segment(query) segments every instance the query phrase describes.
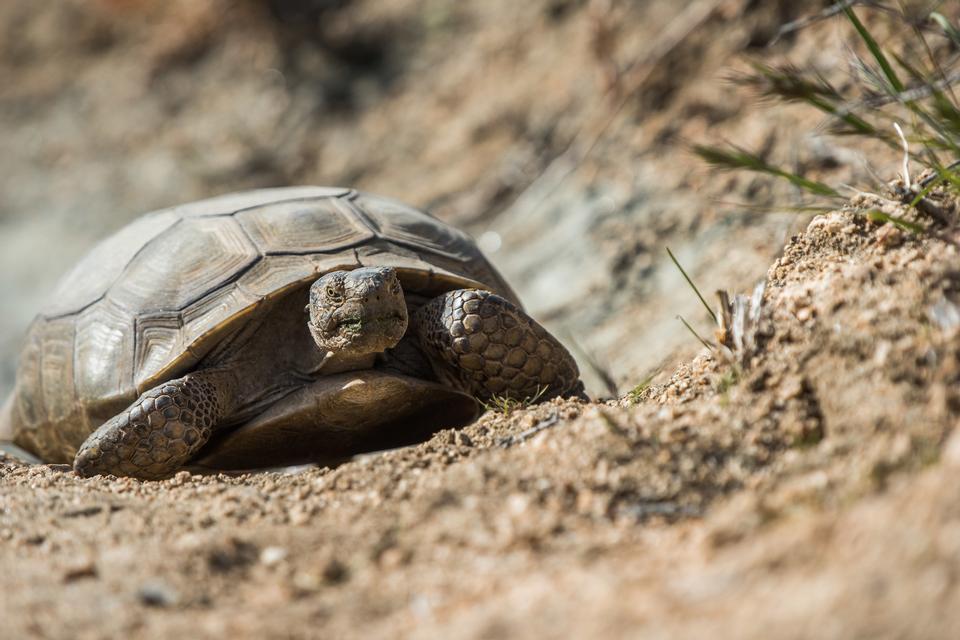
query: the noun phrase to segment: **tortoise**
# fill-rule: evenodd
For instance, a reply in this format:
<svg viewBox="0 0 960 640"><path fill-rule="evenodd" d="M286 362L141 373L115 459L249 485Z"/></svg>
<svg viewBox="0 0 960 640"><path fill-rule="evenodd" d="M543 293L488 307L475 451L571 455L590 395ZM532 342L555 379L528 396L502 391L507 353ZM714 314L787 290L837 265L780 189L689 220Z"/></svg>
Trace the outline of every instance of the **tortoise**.
<svg viewBox="0 0 960 640"><path fill-rule="evenodd" d="M515 293L467 235L427 213L394 200L346 188L290 187L236 193L145 214L100 243L59 282L49 302L30 326L20 356L15 389L0 418L0 430L18 446L48 462L70 463L80 476L103 474L155 479L166 477L185 467L227 470L316 462L332 464L353 454L417 442L440 428L465 426L479 415L478 403L497 396L525 399L584 394L575 361L561 343L525 313Z"/></svg>

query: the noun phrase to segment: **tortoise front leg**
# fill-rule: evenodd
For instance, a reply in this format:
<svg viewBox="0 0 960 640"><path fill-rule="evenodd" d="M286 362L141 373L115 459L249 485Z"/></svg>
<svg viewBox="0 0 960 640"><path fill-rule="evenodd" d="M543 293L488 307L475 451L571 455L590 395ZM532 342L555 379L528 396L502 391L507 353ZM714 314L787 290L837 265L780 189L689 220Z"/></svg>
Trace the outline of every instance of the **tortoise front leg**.
<svg viewBox="0 0 960 640"><path fill-rule="evenodd" d="M220 422L233 409L236 384L235 376L227 370L202 370L162 384L142 394L131 406L99 427L81 446L74 461L74 469L79 475L87 477L99 474L156 479L168 476L175 472L206 443Z"/></svg>
<svg viewBox="0 0 960 640"><path fill-rule="evenodd" d="M485 290L462 289L449 292L435 298L416 311L411 319L411 326L440 380L473 395L484 402L497 395L517 399L547 399L560 395L584 395L577 366L573 358L560 342L520 309L502 297Z"/></svg>

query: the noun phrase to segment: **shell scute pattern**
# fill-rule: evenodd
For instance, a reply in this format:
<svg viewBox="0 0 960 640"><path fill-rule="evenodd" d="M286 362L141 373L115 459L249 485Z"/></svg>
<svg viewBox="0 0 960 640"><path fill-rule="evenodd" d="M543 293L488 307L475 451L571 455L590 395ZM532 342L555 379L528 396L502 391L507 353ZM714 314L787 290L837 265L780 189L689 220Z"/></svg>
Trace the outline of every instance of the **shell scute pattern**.
<svg viewBox="0 0 960 640"><path fill-rule="evenodd" d="M263 254L304 254L333 251L361 244L374 236L374 232L359 219L343 201L329 198L316 200L283 202L238 212L235 216Z"/></svg>

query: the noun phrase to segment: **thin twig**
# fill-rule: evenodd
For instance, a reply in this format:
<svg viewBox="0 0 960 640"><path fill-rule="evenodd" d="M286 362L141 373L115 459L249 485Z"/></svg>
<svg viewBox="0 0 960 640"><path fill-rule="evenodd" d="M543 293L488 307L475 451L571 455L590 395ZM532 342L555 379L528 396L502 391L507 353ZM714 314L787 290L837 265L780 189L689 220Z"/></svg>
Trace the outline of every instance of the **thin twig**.
<svg viewBox="0 0 960 640"><path fill-rule="evenodd" d="M546 429L558 423L559 419L558 414L552 414L550 417L539 422L532 427L516 435L511 435L500 439L497 444L502 448L507 448L516 444L523 443Z"/></svg>
<svg viewBox="0 0 960 640"><path fill-rule="evenodd" d="M895 122L894 121L893 126L897 133L902 143L904 153L902 163L902 176L904 183L904 187L908 192L911 188L911 181L909 171L909 162L910 156L909 145L899 123Z"/></svg>
<svg viewBox="0 0 960 640"><path fill-rule="evenodd" d="M812 24L826 20L835 16L853 6L860 5L870 6L874 8L892 13L893 10L879 3L866 0L844 0L828 7L816 14L795 20L785 24L781 27L768 44L767 47L772 46L778 42L781 37L804 28Z"/></svg>
<svg viewBox="0 0 960 640"><path fill-rule="evenodd" d="M874 109L894 103L903 104L909 102L915 102L950 88L960 81L960 71L954 71L939 80L897 93L879 95L863 101L851 103L845 107L846 111L853 111L864 106Z"/></svg>
<svg viewBox="0 0 960 640"><path fill-rule="evenodd" d="M926 188L930 184L943 177L940 173L935 173L920 181L919 184L922 188ZM943 169L946 171L952 171L956 169L960 168L960 160L957 160L948 165Z"/></svg>

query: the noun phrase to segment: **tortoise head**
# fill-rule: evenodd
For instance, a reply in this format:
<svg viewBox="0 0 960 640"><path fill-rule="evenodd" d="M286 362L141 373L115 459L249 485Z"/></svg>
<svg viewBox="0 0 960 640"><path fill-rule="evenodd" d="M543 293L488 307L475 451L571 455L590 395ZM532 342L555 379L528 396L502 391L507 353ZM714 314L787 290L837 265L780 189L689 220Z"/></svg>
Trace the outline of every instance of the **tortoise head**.
<svg viewBox="0 0 960 640"><path fill-rule="evenodd" d="M318 347L325 352L350 357L377 354L395 346L405 333L408 323L408 314L403 292L395 270L388 267L365 267L347 271L335 271L322 276L311 286L307 308L310 317L308 326Z"/></svg>

